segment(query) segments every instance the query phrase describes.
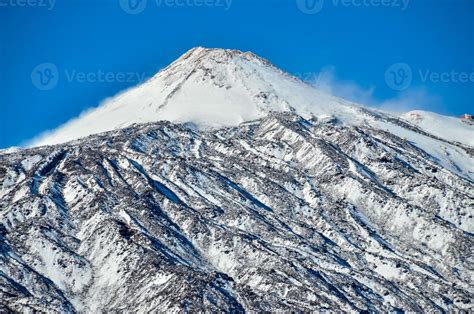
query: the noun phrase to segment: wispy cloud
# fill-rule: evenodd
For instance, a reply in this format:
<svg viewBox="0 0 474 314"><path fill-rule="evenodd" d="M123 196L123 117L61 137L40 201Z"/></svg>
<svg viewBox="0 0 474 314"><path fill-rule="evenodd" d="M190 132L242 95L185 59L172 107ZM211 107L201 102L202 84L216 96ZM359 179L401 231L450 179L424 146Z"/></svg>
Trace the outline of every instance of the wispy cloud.
<svg viewBox="0 0 474 314"><path fill-rule="evenodd" d="M390 99L385 100L380 103L376 106L384 110L400 113L415 110L438 111L442 107L442 103L440 97L435 95L430 94L424 89L419 88L417 89L410 89L399 93L397 97Z"/></svg>
<svg viewBox="0 0 474 314"><path fill-rule="evenodd" d="M329 94L349 100L355 102L368 105L373 105L374 99L373 95L375 88L374 86L366 87L362 87L353 81L337 79L335 68L333 67L327 67L322 69L322 71L313 75L309 75L307 81L312 85Z"/></svg>
<svg viewBox="0 0 474 314"><path fill-rule="evenodd" d="M357 103L396 113L402 113L414 110L420 110L435 111L440 108L442 103L440 98L427 92L427 90L422 88L411 88L398 93L396 97L388 99L379 99L374 95L376 88L375 86L363 86L351 80L343 80L338 78L334 67L325 67L318 73L308 75L304 78L308 83L321 90L329 94Z"/></svg>

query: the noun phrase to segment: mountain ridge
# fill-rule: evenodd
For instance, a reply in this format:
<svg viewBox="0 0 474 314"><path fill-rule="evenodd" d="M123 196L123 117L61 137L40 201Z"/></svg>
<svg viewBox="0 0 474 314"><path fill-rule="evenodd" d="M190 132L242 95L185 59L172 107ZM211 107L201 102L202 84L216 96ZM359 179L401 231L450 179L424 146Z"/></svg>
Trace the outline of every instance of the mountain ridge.
<svg viewBox="0 0 474 314"><path fill-rule="evenodd" d="M458 143L452 142L453 136L443 140L440 131L435 136L413 124L409 126L397 116L347 101L324 93L277 68L268 61L252 53L234 50L200 48L192 49L144 83L112 98L97 108L91 110L36 140L33 146L38 146L62 143L82 137L129 126L135 123L145 123L165 120L180 123L190 123L201 129L237 126L243 122L259 119L274 111L281 112L295 112L301 115L314 115L321 119L337 119L340 123L350 125L370 125L375 128L387 130L414 143L444 163L445 167L474 180L474 163L469 142L463 138L456 138ZM441 138L447 145L440 147L437 140Z"/></svg>
<svg viewBox="0 0 474 314"><path fill-rule="evenodd" d="M36 140L34 145L53 144L133 124L165 120L177 122L189 122L206 127L235 126L242 122L260 118L270 111L296 111L301 114L309 113L321 116L337 115L340 119L344 117L345 123L360 124L357 112L349 108L362 106L321 92L295 77L279 69L269 61L249 52L223 49L198 47L190 50L144 83L108 100L99 107L92 109L63 126ZM203 109L198 112L195 106L199 106ZM302 97L295 96L302 93ZM222 88L226 89L223 93Z"/></svg>
<svg viewBox="0 0 474 314"><path fill-rule="evenodd" d="M472 260L464 257L473 243L472 205L474 196L472 182L453 174L414 145L388 132L367 127L345 126L333 120L321 120L286 112L275 112L259 120L232 127L204 131L166 121L132 126L58 145L34 148L3 156L0 160L1 187L0 194L1 242L4 248L1 256L2 281L4 306L10 309L62 310L66 312L108 310L145 311L215 310L230 311L300 310L383 311L404 310L429 311L468 310L472 308Z"/></svg>
<svg viewBox="0 0 474 314"><path fill-rule="evenodd" d="M474 258L474 154L472 146L454 141L459 135L444 140L415 116L399 117L326 95L273 67L254 54L199 48L190 51L145 83L117 97L52 134L43 146L0 152L0 311L11 312L39 311L44 312L309 312L313 311L362 312L468 312L474 310ZM430 118L419 112L423 121Z"/></svg>

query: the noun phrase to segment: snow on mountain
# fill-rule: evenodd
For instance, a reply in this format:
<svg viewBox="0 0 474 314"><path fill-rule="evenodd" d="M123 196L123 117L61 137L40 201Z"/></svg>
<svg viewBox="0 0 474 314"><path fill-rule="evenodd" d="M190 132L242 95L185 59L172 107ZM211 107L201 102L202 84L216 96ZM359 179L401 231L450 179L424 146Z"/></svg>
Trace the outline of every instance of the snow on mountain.
<svg viewBox="0 0 474 314"><path fill-rule="evenodd" d="M313 116L302 117L293 113L271 113L264 118L235 127L206 131L168 122L144 124L92 136L62 145L40 147L0 156L0 311L119 312L302 312L329 310L341 312L455 312L472 310L474 268L470 252L474 244L473 182L454 174L413 144L388 132L367 126L355 127L342 125L335 120L320 120Z"/></svg>
<svg viewBox="0 0 474 314"><path fill-rule="evenodd" d="M245 121L249 121L263 117L271 111L282 111L297 110L301 113L310 112L328 116L336 114L341 119L352 121L358 118L357 112L344 101L324 94L276 68L267 61L251 53L245 53L235 50L196 48L191 50L146 82L107 101L99 107L91 110L35 142L35 146L61 143L89 135L128 126L132 124L164 120L176 122L191 122L202 128L211 127L236 126Z"/></svg>
<svg viewBox="0 0 474 314"><path fill-rule="evenodd" d="M16 147L8 147L10 148L0 149L0 154L7 154L15 152L21 149L22 148Z"/></svg>
<svg viewBox="0 0 474 314"><path fill-rule="evenodd" d="M422 111L411 111L401 115L401 118L412 123L427 132L434 135L447 140L466 144L474 148L474 123L464 120L458 117L450 117L437 114L432 112Z"/></svg>
<svg viewBox="0 0 474 314"><path fill-rule="evenodd" d="M42 138L36 145L55 144L14 151L0 151L0 311L35 312L309 312L314 311L361 312L468 312L474 310L474 266L472 256L474 244L474 152L469 131L444 117L421 112L421 121L409 115L402 118L325 95L252 54L231 50L195 48L148 81L112 99ZM453 130L442 132L442 121L448 121Z"/></svg>
<svg viewBox="0 0 474 314"><path fill-rule="evenodd" d="M136 123L144 123L164 120L181 123L191 123L202 129L217 127L236 126L243 122L261 118L274 111L291 111L303 115L311 114L321 119L336 119L341 123L351 125L370 125L376 128L390 131L414 143L442 162L446 168L466 177L474 178L474 161L464 149L460 149L450 143L443 143L426 132L422 132L388 113L366 108L362 106L324 93L312 87L275 67L269 62L249 52L245 53L237 50L194 48L146 82L107 101L99 107L91 110L54 131L49 132L35 141L32 146L51 145L65 142L98 133L126 127ZM465 145L472 144L472 137L459 136L456 141ZM473 131L461 129L465 136ZM431 131L439 130L434 135L443 133L437 127ZM451 134L458 134L456 130Z"/></svg>

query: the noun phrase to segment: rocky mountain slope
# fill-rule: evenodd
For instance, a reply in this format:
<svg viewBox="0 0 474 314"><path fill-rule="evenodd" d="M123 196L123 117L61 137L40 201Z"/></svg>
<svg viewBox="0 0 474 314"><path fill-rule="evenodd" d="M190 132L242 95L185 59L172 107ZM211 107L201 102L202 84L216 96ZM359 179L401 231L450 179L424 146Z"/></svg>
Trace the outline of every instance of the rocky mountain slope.
<svg viewBox="0 0 474 314"><path fill-rule="evenodd" d="M408 112L401 115L401 118L421 128L429 133L451 141L461 141L472 147L474 146L474 138L473 134L474 126L474 122L470 120L464 119L461 117L450 117L441 115L431 112L417 110Z"/></svg>
<svg viewBox="0 0 474 314"><path fill-rule="evenodd" d="M311 110L305 110L301 104L308 95L285 84L308 87L255 56L231 51L198 49L190 52L146 84L168 79L175 88L174 95L151 87L146 94L156 93L170 102L150 107L153 111L189 112L190 116L179 115L166 121L134 124L60 144L0 153L0 310L5 311L59 311L63 312L134 311L307 311L327 309L341 311L472 311L474 295L474 219L473 148L467 144L433 135L404 120L327 96L310 96ZM212 90L190 88L202 75L214 82L247 82L253 96L250 102L240 98L248 107L238 108L239 91L225 85L214 88L228 98L219 99L247 116L232 114L217 116L207 107L212 101L199 102L198 93L210 95ZM101 112L116 108L109 104L67 125L49 137L51 141L79 135L78 130ZM117 113L134 100L135 89L118 97ZM202 63L189 73L179 66L197 53ZM272 72L271 76L262 75L262 69L241 74L255 62ZM137 94L136 110L149 100ZM207 111L187 111L193 98L195 106ZM201 66L209 62L213 65L205 76ZM220 65L237 72L218 71ZM247 79L235 80L232 75Z"/></svg>

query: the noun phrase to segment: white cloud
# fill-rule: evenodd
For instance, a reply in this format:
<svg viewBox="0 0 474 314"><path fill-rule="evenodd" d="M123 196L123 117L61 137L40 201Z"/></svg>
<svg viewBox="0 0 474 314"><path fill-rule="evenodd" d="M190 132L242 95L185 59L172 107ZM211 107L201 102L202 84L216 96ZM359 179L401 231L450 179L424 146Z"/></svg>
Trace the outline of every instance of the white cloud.
<svg viewBox="0 0 474 314"><path fill-rule="evenodd" d="M374 94L375 90L375 86L364 87L351 80L342 80L338 78L334 67L325 67L321 72L308 75L304 78L308 83L321 90L334 96L343 98L353 102L397 113L403 113L408 111L417 110L438 111L441 106L441 99L437 96L429 94L424 88L410 88L404 91L398 93L396 97L388 99L377 99Z"/></svg>
<svg viewBox="0 0 474 314"><path fill-rule="evenodd" d="M415 110L438 111L441 106L441 99L437 96L429 94L425 89L409 89L399 93L399 95L395 98L384 100L376 106L381 109L394 112L399 113Z"/></svg>
<svg viewBox="0 0 474 314"><path fill-rule="evenodd" d="M325 92L338 97L362 104L373 105L373 93L375 89L373 86L365 88L352 81L342 80L337 78L334 67L326 67L320 72L308 77L308 82L312 85Z"/></svg>

